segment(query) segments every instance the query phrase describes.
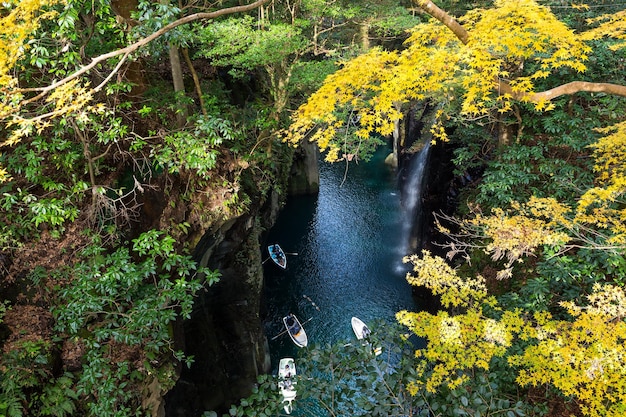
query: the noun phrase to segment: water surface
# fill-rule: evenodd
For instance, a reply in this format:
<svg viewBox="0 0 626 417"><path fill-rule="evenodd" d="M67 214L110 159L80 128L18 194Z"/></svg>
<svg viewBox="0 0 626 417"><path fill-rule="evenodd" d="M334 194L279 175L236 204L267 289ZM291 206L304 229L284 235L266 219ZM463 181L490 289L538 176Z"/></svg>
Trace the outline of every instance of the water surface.
<svg viewBox="0 0 626 417"><path fill-rule="evenodd" d="M355 339L350 324L351 316L357 316L368 324L376 320L395 321L394 314L403 309L415 311L420 309L405 278L407 267L401 262L406 250L406 228L402 225L407 221L402 207L395 172L384 164L385 152L380 152L368 163L351 163L346 174L344 164L320 164L320 195L292 197L288 200L273 229L269 231L267 244L279 243L288 254L287 270L280 269L269 260L265 264L267 318L265 323L266 333L270 339L270 347L274 372L280 357L297 356L298 350L286 334L273 338L283 332L282 317L291 312L297 315L304 324L310 344L324 344Z"/></svg>

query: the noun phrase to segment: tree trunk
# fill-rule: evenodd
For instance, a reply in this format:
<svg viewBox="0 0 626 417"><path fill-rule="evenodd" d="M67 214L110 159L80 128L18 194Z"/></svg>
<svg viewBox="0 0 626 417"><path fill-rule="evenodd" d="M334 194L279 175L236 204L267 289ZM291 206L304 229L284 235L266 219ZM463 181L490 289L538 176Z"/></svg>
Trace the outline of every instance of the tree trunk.
<svg viewBox="0 0 626 417"><path fill-rule="evenodd" d="M367 52L370 48L370 40L369 36L370 22L368 19L360 24L360 29L361 45L363 52Z"/></svg>
<svg viewBox="0 0 626 417"><path fill-rule="evenodd" d="M183 48L182 51L185 61L192 75L196 92L198 96L199 102L203 115L207 116L207 110L205 104L201 87L200 80L191 60L187 48Z"/></svg>
<svg viewBox="0 0 626 417"><path fill-rule="evenodd" d="M138 97L142 96L146 89L146 83L144 74L142 61L131 61L128 66L124 74L125 78L133 85L129 95L132 97ZM137 9L138 4L138 0L111 0L111 7L118 17L128 24L129 28L133 26L135 22L131 19L131 13Z"/></svg>
<svg viewBox="0 0 626 417"><path fill-rule="evenodd" d="M183 127L187 121L188 111L186 104L181 99L185 92L182 68L178 48L175 44L169 43L169 55L172 75L175 94L176 94L176 103L177 107L176 112L177 123L178 127Z"/></svg>

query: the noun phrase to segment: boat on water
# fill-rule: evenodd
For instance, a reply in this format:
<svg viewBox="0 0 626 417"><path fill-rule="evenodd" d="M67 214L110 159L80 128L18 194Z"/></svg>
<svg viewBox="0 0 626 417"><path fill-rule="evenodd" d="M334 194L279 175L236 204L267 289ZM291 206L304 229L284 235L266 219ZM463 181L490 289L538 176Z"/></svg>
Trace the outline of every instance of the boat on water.
<svg viewBox="0 0 626 417"><path fill-rule="evenodd" d="M356 317L352 317L351 322L352 328L358 340L362 341L363 346L371 346L371 342L369 340L370 334L371 336L371 331L367 325L363 321ZM382 347L377 347L373 349L373 353L377 356L382 353Z"/></svg>
<svg viewBox="0 0 626 417"><path fill-rule="evenodd" d="M273 244L268 246L268 250L270 257L274 263L283 269L285 269L287 265L287 260L286 255L282 248L277 244Z"/></svg>
<svg viewBox="0 0 626 417"><path fill-rule="evenodd" d="M294 343L299 347L306 347L308 343L308 338L306 333L302 325L298 319L295 315L291 313L283 318L283 322L290 337Z"/></svg>
<svg viewBox="0 0 626 417"><path fill-rule="evenodd" d="M368 327L363 321L356 317L352 317L351 322L352 328L358 340L363 340L367 338L371 335L371 331Z"/></svg>
<svg viewBox="0 0 626 417"><path fill-rule="evenodd" d="M295 378L296 374L296 368L294 358L282 358L279 363L278 375L279 377L278 387L283 398L282 402L284 409L287 414L291 414L293 407L292 401L295 400L297 393L295 386L296 382Z"/></svg>

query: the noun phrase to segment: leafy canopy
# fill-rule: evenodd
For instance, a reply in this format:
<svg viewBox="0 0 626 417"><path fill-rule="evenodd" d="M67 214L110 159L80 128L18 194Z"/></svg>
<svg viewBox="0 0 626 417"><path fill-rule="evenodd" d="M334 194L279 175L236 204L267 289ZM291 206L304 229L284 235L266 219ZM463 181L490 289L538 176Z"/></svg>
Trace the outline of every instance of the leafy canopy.
<svg viewBox="0 0 626 417"><path fill-rule="evenodd" d="M418 378L410 387L415 395L422 388L434 393L443 387L454 388L467 382L476 370L487 371L494 368L498 358L506 358L511 369L507 372L517 372L516 381L520 386L550 384L566 395L574 397L581 403L583 412L588 416L620 416L626 406L626 368L624 360L626 353L625 292L623 287L597 284L589 297L587 307L571 302L560 303L574 320L556 319L547 311L526 312L505 309L483 291L471 290L483 288L483 277L460 277L451 268L440 267L446 262L424 250L422 257L414 256L406 259L413 264L413 273L407 277L411 285L421 285L446 295L441 299L444 307L457 306L453 313L443 311L433 314L426 312L415 313L404 311L397 313L398 320L418 336L427 338L427 348L416 351Z"/></svg>
<svg viewBox="0 0 626 417"><path fill-rule="evenodd" d="M395 121L402 118L402 106L412 101L430 99L441 108L432 131L436 137L446 138L441 124L456 112L462 117L473 119L489 116L494 110L508 112L514 100L530 101L534 98L535 80L545 78L555 71L565 69L582 72L590 49L578 36L552 14L548 8L530 0L513 1L501 0L494 3L494 8L472 10L460 19L468 38L460 37L437 20L418 25L413 29L403 51L385 51L377 48L344 64L343 68L327 78L324 84L295 114L286 139L295 145L304 140L316 141L322 150L328 150L327 159L332 161L341 158L340 149L343 154L358 153L356 149L345 149L344 133L352 121L359 123L355 135L364 140L375 134L386 136L392 133ZM544 99L534 102L536 110L551 109L549 103ZM509 80L504 86L502 80Z"/></svg>

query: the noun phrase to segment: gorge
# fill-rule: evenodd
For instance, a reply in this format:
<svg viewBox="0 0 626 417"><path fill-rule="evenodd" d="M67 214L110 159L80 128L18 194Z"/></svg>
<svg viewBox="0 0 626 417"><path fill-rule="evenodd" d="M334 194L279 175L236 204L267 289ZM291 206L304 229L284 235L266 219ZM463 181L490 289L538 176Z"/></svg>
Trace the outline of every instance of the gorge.
<svg viewBox="0 0 626 417"><path fill-rule="evenodd" d="M432 217L419 210L437 210L446 198L451 179L448 150L441 146L431 150L427 144L422 152L411 154L403 153L398 170L384 164L384 160L389 150L381 149L370 162L351 163L347 168L342 164L318 163L317 153L303 154L301 167L320 174L306 177L315 192L292 192L284 203L275 195L258 209L203 237L195 250L204 264L221 271L221 281L200 296L191 318L178 331L187 353L194 356L195 363L188 369L181 366L181 377L165 398L167 416L199 416L206 410L225 412L229 405L247 395L258 374L274 372L279 355L297 353L288 338L273 338L282 330L280 318L288 312L301 313L304 319L313 318L307 326L315 343L332 343L350 337L349 315L357 315L366 320L381 319L393 322L395 312L405 309L431 308L432 301L427 294L414 294L403 276L408 269L402 263L402 257L421 246L421 237L414 234L429 231L423 227ZM289 254L288 271L277 271L270 262L264 263L267 244L279 242ZM435 187L423 187L428 194L415 193L414 189L434 180L439 182ZM419 119L406 128L408 132L419 132ZM306 155L313 155L315 159L306 164ZM289 178L301 178L292 172Z"/></svg>

